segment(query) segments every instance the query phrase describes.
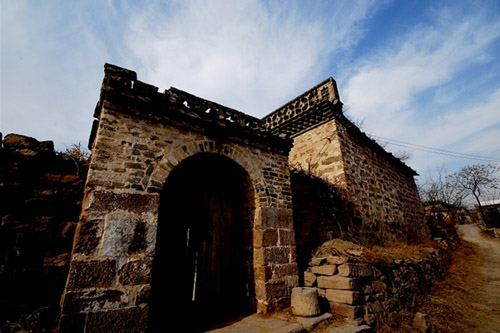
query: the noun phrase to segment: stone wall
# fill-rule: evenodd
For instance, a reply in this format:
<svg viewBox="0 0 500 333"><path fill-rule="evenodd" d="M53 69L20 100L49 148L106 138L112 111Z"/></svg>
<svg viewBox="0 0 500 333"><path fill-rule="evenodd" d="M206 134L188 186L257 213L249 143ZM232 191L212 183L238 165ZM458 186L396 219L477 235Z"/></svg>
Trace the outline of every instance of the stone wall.
<svg viewBox="0 0 500 333"><path fill-rule="evenodd" d="M414 311L419 301L430 289L434 282L440 279L445 275L447 268L445 257L441 251L431 248L427 248L425 256L417 260L412 259L371 262L365 262L360 258L341 256L316 257L312 259L307 270L304 274L304 285L310 287L316 287L323 302L332 313L373 326L381 324L394 315L402 311Z"/></svg>
<svg viewBox="0 0 500 333"><path fill-rule="evenodd" d="M39 332L49 332L54 329L60 312L59 303L66 280L74 232L79 217L84 184L87 172L86 162L70 155L55 153L53 143L49 141L40 142L33 138L15 134L9 134L4 138L0 147L0 302L0 332L23 329Z"/></svg>
<svg viewBox="0 0 500 333"><path fill-rule="evenodd" d="M417 175L415 171L385 150L344 116L335 80L329 78L263 118L267 129L272 132L290 136L295 141L289 156L290 166L322 179L344 190L346 200L351 201L355 208L354 213L356 225L363 242L371 239L376 242L382 240L387 241L400 240L409 241L412 235L420 236L424 213L413 177Z"/></svg>
<svg viewBox="0 0 500 333"><path fill-rule="evenodd" d="M302 170L309 174L323 179L332 184L345 187L347 183L343 152L341 148L341 141L339 137L338 124L334 119L294 138L294 145L289 156L291 167Z"/></svg>
<svg viewBox="0 0 500 333"><path fill-rule="evenodd" d="M400 240L407 241L413 241L412 237L418 237L426 233L423 223L423 209L414 180L414 171L390 154L360 131L342 115L338 114L336 118L295 137L294 146L290 154L290 165L322 179L344 190L346 200L350 201L354 207L353 217L362 241L371 241L375 242Z"/></svg>
<svg viewBox="0 0 500 333"><path fill-rule="evenodd" d="M293 213L294 225L296 236L297 258L299 268L301 272L305 271L311 259L313 253L319 245L335 237L341 237L345 239L350 239L354 231L354 227L352 221L353 205L343 198L345 197L341 188L332 184L319 177L314 176L300 169L294 169L291 173L291 179L293 203Z"/></svg>
<svg viewBox="0 0 500 333"><path fill-rule="evenodd" d="M347 121L343 121L342 128L338 131L341 145L348 190L350 199L357 208L356 210L360 219L368 222L368 233L376 235L381 230L379 242L384 241L401 240L410 242L428 238L428 233L424 226L424 211L413 176L418 175L403 163L382 148Z"/></svg>
<svg viewBox="0 0 500 333"><path fill-rule="evenodd" d="M222 156L240 167L251 181L246 191L253 202L251 226L253 233L253 265L257 311L264 313L288 304L291 290L298 284L288 157L291 142L265 133L259 126L259 120L173 88L163 93L157 93L157 88L138 81L134 72L106 64L101 96L95 114L98 118L91 139L92 155L81 216L76 233L68 280L63 298L63 307L60 330L89 331L96 327L107 328L123 324L138 330L146 329L148 318L155 250L159 242L167 241L157 238L158 224L164 222L158 219L163 186L171 173L185 161L201 154ZM171 274L175 274L175 267L169 267Z"/></svg>

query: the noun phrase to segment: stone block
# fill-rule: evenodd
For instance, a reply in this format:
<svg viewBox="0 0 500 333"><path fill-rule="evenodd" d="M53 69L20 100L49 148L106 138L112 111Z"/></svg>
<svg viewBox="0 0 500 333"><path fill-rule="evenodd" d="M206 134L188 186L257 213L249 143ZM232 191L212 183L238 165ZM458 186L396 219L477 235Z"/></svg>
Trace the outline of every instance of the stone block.
<svg viewBox="0 0 500 333"><path fill-rule="evenodd" d="M74 250L73 248L74 253L82 253L88 255L92 254L96 249L99 243L101 230L101 226L99 222L90 222L86 223L80 223L78 227L78 231L75 239Z"/></svg>
<svg viewBox="0 0 500 333"><path fill-rule="evenodd" d="M91 287L108 287L114 284L116 272L116 264L115 260L91 260L89 261L72 261L70 265L69 279L67 289L70 290L74 290Z"/></svg>
<svg viewBox="0 0 500 333"><path fill-rule="evenodd" d="M326 257L323 257L319 258L312 258L310 262L310 265L313 266L317 266L322 265L325 261L326 263Z"/></svg>
<svg viewBox="0 0 500 333"><path fill-rule="evenodd" d="M372 268L371 266L367 264L355 263L346 263L338 266L338 273L340 276L347 277L371 277L373 273Z"/></svg>
<svg viewBox="0 0 500 333"><path fill-rule="evenodd" d="M296 263L290 263L292 264L275 265L274 264L272 268L273 276L276 278L282 278L288 276L298 276L298 268Z"/></svg>
<svg viewBox="0 0 500 333"><path fill-rule="evenodd" d="M138 307L114 310L96 312L92 312L88 314L86 326L86 332L145 332L148 328L148 306Z"/></svg>
<svg viewBox="0 0 500 333"><path fill-rule="evenodd" d="M335 274L337 270L337 266L335 265L322 265L320 266L315 266L311 267L311 272L317 275L328 275L330 276Z"/></svg>
<svg viewBox="0 0 500 333"><path fill-rule="evenodd" d="M362 298L362 293L355 291L345 290L327 289L326 294L326 298L330 301L340 303L351 304L357 304Z"/></svg>
<svg viewBox="0 0 500 333"><path fill-rule="evenodd" d="M348 258L347 257L335 256L331 256L326 258L327 263L331 264L335 264L338 265L343 264L348 262Z"/></svg>
<svg viewBox="0 0 500 333"><path fill-rule="evenodd" d="M105 309L110 309L127 306L130 302L130 298L122 291L116 290L92 290L88 291L69 292L64 295L64 299L63 310L64 314L71 314L81 312L95 311Z"/></svg>
<svg viewBox="0 0 500 333"><path fill-rule="evenodd" d="M149 285L144 285L141 289L137 291L136 298L136 305L147 304L150 302L151 298L151 286Z"/></svg>
<svg viewBox="0 0 500 333"><path fill-rule="evenodd" d="M346 317L350 319L355 319L362 318L364 314L364 310L362 306L355 306L342 303L334 302L330 302L331 313L335 314Z"/></svg>
<svg viewBox="0 0 500 333"><path fill-rule="evenodd" d="M101 255L107 257L114 257L129 254L133 254L143 252L152 252L156 239L156 227L148 224L136 218L124 216L109 216L106 220L102 239Z"/></svg>
<svg viewBox="0 0 500 333"><path fill-rule="evenodd" d="M134 260L125 264L119 271L119 282L123 285L134 285L147 284L151 283L151 276L153 261L150 257L145 259Z"/></svg>
<svg viewBox="0 0 500 333"><path fill-rule="evenodd" d="M280 229L278 230L279 236L279 244L282 245L295 245L295 234L294 230L290 230Z"/></svg>
<svg viewBox="0 0 500 333"><path fill-rule="evenodd" d="M290 248L286 246L278 246L276 247L270 247L264 248L264 262L268 264L285 264L290 263Z"/></svg>
<svg viewBox="0 0 500 333"><path fill-rule="evenodd" d="M17 134L12 133L7 135L3 138L3 144L6 148L17 149L28 149L33 150L39 147L39 141L34 138Z"/></svg>
<svg viewBox="0 0 500 333"><path fill-rule="evenodd" d="M265 247L274 246L278 245L278 231L275 229L255 229L254 232L254 246L258 247L261 246Z"/></svg>
<svg viewBox="0 0 500 333"><path fill-rule="evenodd" d="M306 271L305 273L304 271L304 285L307 287L313 287L316 282L317 278L315 274Z"/></svg>
<svg viewBox="0 0 500 333"><path fill-rule="evenodd" d="M354 290L359 289L359 283L357 279L335 275L336 276L322 276L318 277L317 283L319 288L331 289Z"/></svg>
<svg viewBox="0 0 500 333"><path fill-rule="evenodd" d="M265 291L266 299L277 299L285 296L287 292L287 285L285 281L279 280L281 281L269 282L265 283Z"/></svg>
<svg viewBox="0 0 500 333"><path fill-rule="evenodd" d="M116 193L105 191L95 191L92 195L88 210L108 212L119 210L127 211L138 214L157 214L159 205L159 194L142 194L120 193Z"/></svg>
<svg viewBox="0 0 500 333"><path fill-rule="evenodd" d="M256 222L256 226L261 226L264 228L279 228L293 230L293 214L291 209L283 208L261 207L258 212L259 216L257 218Z"/></svg>
<svg viewBox="0 0 500 333"><path fill-rule="evenodd" d="M316 316L320 314L320 307L318 298L318 294L315 288L302 287L298 287L292 289L291 304L292 311L294 315L307 317Z"/></svg>

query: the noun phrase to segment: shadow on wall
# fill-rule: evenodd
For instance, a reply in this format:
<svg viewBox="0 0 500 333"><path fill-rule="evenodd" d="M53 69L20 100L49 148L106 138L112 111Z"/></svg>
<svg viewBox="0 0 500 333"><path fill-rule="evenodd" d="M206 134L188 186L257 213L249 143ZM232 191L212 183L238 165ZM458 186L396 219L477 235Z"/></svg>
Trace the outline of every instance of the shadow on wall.
<svg viewBox="0 0 500 333"><path fill-rule="evenodd" d="M297 257L300 273L305 271L314 251L325 242L337 238L363 246L381 245L386 246L396 243L414 244L424 242L431 238L429 227L423 219L419 224L411 223L383 221L368 222L361 219L360 214L356 212L355 205L347 199L347 194L339 187L310 174L303 170L291 170L291 179L293 203L294 226L296 234ZM299 278L303 278L301 273Z"/></svg>
<svg viewBox="0 0 500 333"><path fill-rule="evenodd" d="M353 218L353 208L351 203L344 199L345 197L340 188L317 177L307 173L306 171L293 169L291 172L291 180L293 203L293 210L294 226L296 234L297 258L299 271L303 272L307 267L313 252L323 243L334 238L341 238L347 240L354 240L354 232L361 224L359 219ZM302 278L302 274L298 275Z"/></svg>

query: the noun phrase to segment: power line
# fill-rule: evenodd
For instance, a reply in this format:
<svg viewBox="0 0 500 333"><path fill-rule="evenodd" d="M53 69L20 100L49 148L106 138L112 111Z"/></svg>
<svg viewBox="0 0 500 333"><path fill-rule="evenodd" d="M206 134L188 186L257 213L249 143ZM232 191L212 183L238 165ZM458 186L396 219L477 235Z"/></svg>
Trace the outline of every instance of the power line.
<svg viewBox="0 0 500 333"><path fill-rule="evenodd" d="M437 154L454 157L468 159L477 160L485 162L496 163L500 163L500 158L492 158L478 155L468 154L435 148L406 142L374 135L371 136L377 138L386 143L407 148Z"/></svg>

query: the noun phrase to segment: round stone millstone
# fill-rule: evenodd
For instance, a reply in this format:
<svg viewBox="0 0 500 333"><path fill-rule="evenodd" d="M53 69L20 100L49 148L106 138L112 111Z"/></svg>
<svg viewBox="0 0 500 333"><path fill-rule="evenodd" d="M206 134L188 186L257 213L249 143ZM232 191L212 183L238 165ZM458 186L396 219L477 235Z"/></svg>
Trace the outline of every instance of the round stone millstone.
<svg viewBox="0 0 500 333"><path fill-rule="evenodd" d="M292 289L291 304L292 311L294 315L307 317L316 316L320 315L320 307L319 303L318 294L316 288L304 287L297 287Z"/></svg>

